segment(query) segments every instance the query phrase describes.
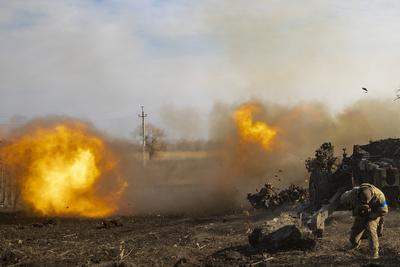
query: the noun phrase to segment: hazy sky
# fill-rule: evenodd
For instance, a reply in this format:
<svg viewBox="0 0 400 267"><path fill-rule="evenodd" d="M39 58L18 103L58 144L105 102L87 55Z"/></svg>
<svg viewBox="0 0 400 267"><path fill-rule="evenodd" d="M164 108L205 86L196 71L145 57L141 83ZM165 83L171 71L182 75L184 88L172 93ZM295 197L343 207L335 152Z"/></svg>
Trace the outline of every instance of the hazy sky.
<svg viewBox="0 0 400 267"><path fill-rule="evenodd" d="M207 136L209 115L215 102L238 103L253 98L284 104L294 104L301 101L324 101L336 112L361 98L395 97L395 91L400 85L400 1L333 0L204 0L200 1L188 0L87 0L0 0L0 123L7 123L12 116L21 115L28 118L53 114L74 116L88 119L100 128L116 136L128 136L139 123L137 115L141 105L145 106L151 122L167 129L170 136L193 138ZM364 94L360 87L367 87L371 92Z"/></svg>

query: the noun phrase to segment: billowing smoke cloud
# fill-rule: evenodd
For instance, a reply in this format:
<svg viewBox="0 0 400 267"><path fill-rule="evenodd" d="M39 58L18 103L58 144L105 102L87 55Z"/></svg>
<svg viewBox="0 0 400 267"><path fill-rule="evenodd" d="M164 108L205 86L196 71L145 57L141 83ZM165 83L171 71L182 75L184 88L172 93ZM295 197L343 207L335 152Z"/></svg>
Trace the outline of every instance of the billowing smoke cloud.
<svg viewBox="0 0 400 267"><path fill-rule="evenodd" d="M265 151L260 145L247 143L240 139L233 115L235 110L243 104L230 104L216 103L210 120L211 125L209 150L200 153L184 152L175 152L164 158L150 161L144 169L139 160L133 161L132 157L123 157L122 165L125 169L126 176L131 177L134 181L128 190L129 194L125 200L132 205L134 212L145 213L153 212L164 213L210 213L219 212L248 205L245 197L247 192L252 192L267 181L281 188L293 183L307 187L308 174L305 168L305 159L314 156L314 151L324 142L332 142L339 157L342 153L342 148L347 148L347 152L351 155L353 144L366 144L371 140L400 136L400 118L396 115L400 110L398 103L391 100L364 100L349 106L339 113L332 113L326 104L316 102L285 106L257 101L252 102L260 107L261 111L254 116L254 120L265 122L278 129L278 134L271 150Z"/></svg>
<svg viewBox="0 0 400 267"><path fill-rule="evenodd" d="M267 122L278 129L278 134L273 148L267 151L262 149L260 145L243 142L238 135L232 117L233 112L238 106L224 105L216 105L214 114L221 114L213 121L212 134L220 142L223 153L222 160L224 166L222 175L226 183L243 189L265 182L270 182L279 186L295 183L306 186L307 174L303 163L308 157L313 156L315 150L324 142L332 142L336 149L336 154L340 155L344 147L351 154L353 144L366 144L371 140L400 137L400 118L396 115L400 111L400 107L397 103L390 100L371 100L369 101L360 101L346 108L342 113L332 114L326 106L320 103L305 103L287 107L266 103L256 102L252 103L262 107L262 111L254 116L254 120Z"/></svg>
<svg viewBox="0 0 400 267"><path fill-rule="evenodd" d="M200 112L194 108L188 107L184 108L173 105L166 105L161 108L160 114L163 124L167 126L168 133L167 133L171 140L175 140L180 138L192 140L194 139L203 137L207 135L207 129L202 125L205 125L204 117L202 117Z"/></svg>
<svg viewBox="0 0 400 267"><path fill-rule="evenodd" d="M56 1L44 0L33 3L6 1L0 2L0 58L0 75L1 91L0 108L5 120L13 114L32 116L57 113L89 118L98 126L116 135L128 137L139 121L134 122L140 105L145 106L151 122L164 128L171 139L206 137L208 125L205 116L214 102L220 100L230 104L216 104L210 116L210 140L217 145L200 156L184 152L151 161L143 169L140 159L139 148L125 140L108 140L120 159L121 170L130 183L124 201L131 206L125 210L135 212L185 212L216 207L230 207L248 191L266 181L282 184L296 182L304 184L306 177L304 162L323 141L332 141L340 155L341 148L382 138L399 136L398 102L372 99L393 96L400 83L397 72L400 67L399 34L399 5L397 1L375 2L356 0L347 1L293 0L282 1L206 0L189 5L184 0L164 1L117 1L111 4L106 1L95 1L84 4L79 1ZM264 109L255 119L267 122L279 128L276 145L273 150L266 152L255 145L246 145L239 140L232 117L233 112L242 102L254 98ZM20 125L22 120L12 120L0 126L0 137L10 133L10 128ZM367 87L369 91L366 95L360 87Z"/></svg>
<svg viewBox="0 0 400 267"><path fill-rule="evenodd" d="M168 152L147 162L146 168L142 164L139 146L122 139L118 140L108 138L89 127L97 136L101 136L118 160L118 172L127 180L128 185L122 198L119 212L126 214L167 213L215 213L241 207L246 204L246 193L252 191L268 181L279 187L283 187L292 182L307 187L307 174L304 163L323 142L329 141L333 143L336 149L336 154L340 156L342 148L347 148L351 154L353 144L364 144L372 140L400 136L400 119L398 115L400 108L397 102L390 100L372 100L368 101L360 101L348 107L342 112L334 114L323 103L303 103L291 106L285 106L257 101L251 102L260 107L260 112L254 115L254 120L265 122L279 130L274 143L270 150L264 150L260 145L243 142L238 133L233 117L234 111L243 104L215 104L213 115L210 119L211 124L209 149L205 151L178 151ZM47 118L29 123L24 127L12 132L14 136L19 136L39 126L46 127L57 122L69 122L64 118Z"/></svg>

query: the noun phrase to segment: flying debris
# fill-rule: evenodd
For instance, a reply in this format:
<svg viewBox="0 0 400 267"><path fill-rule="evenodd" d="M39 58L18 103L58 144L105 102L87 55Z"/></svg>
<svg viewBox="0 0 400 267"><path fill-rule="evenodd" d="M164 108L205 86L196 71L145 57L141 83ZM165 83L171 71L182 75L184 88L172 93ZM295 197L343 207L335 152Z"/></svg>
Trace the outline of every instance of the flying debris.
<svg viewBox="0 0 400 267"><path fill-rule="evenodd" d="M364 87L361 89L365 91L366 94L368 91L368 89Z"/></svg>
<svg viewBox="0 0 400 267"><path fill-rule="evenodd" d="M278 189L274 187L270 184L266 183L260 190L255 193L248 193L247 198L253 208L257 208L274 209L282 205L290 203L299 203L297 202L303 203L307 198L307 190L298 186L291 184L288 188L278 191Z"/></svg>

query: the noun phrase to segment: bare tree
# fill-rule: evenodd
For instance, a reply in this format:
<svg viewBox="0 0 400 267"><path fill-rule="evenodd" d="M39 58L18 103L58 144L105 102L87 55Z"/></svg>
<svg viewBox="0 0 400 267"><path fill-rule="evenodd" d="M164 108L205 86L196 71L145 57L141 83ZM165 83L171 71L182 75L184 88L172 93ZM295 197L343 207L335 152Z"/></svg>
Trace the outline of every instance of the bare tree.
<svg viewBox="0 0 400 267"><path fill-rule="evenodd" d="M148 123L147 125L146 123L146 137L145 135L146 143L146 152L148 153L149 157L150 160L154 158L159 152L165 150L166 146L165 138L165 134L163 130L159 128L152 124ZM142 135L142 129L143 128L139 127L134 131L134 136L137 137L141 137Z"/></svg>

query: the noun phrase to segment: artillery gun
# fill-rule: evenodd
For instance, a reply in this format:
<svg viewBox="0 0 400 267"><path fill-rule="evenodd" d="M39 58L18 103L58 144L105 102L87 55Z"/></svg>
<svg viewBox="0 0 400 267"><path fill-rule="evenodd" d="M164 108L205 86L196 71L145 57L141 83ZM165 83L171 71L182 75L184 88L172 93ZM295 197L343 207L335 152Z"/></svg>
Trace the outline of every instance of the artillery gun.
<svg viewBox="0 0 400 267"><path fill-rule="evenodd" d="M393 207L398 207L400 200L400 139L383 139L385 140L374 141L364 145L354 145L352 155L348 156L345 149L343 151L343 157L340 163L334 155L334 148L331 143L324 143L316 152L314 158L309 158L306 162L306 167L310 174L309 186L310 204L315 212L312 217L310 223L310 228L321 237L324 230L324 223L333 211L340 209L340 197L343 192L363 183L369 183L374 185L381 189L386 196L388 204Z"/></svg>

